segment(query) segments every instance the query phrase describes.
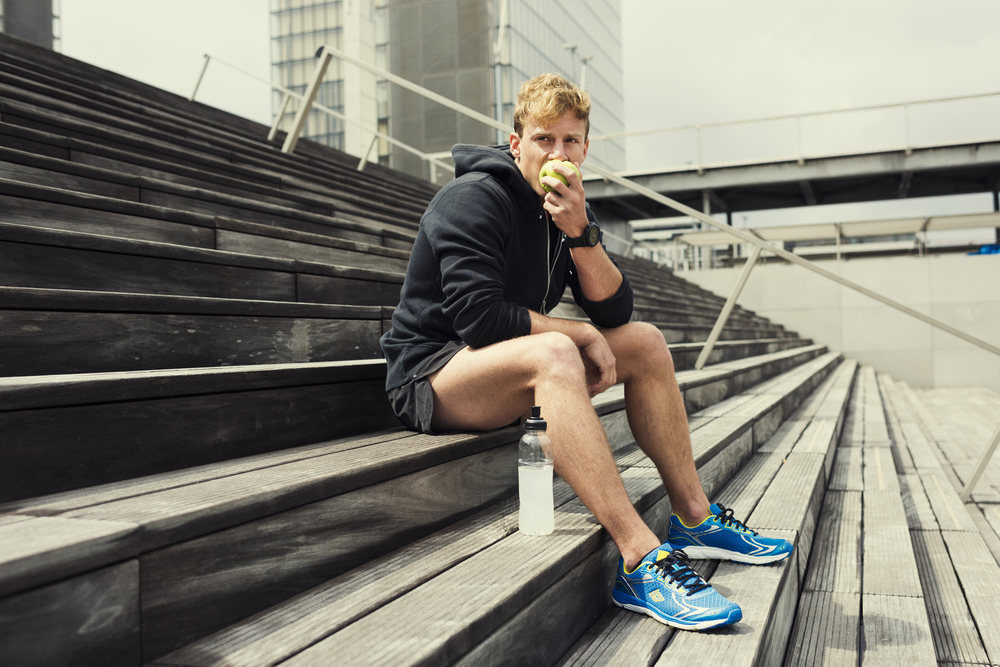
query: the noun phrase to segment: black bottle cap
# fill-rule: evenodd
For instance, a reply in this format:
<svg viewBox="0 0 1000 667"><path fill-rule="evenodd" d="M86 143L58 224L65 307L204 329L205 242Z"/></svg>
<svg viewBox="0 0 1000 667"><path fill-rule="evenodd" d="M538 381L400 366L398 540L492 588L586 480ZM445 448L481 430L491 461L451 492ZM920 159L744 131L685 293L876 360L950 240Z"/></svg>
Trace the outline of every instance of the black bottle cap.
<svg viewBox="0 0 1000 667"><path fill-rule="evenodd" d="M541 406L533 406L531 410L531 417L528 418L525 423L525 430L546 430L547 426L546 421L541 418Z"/></svg>

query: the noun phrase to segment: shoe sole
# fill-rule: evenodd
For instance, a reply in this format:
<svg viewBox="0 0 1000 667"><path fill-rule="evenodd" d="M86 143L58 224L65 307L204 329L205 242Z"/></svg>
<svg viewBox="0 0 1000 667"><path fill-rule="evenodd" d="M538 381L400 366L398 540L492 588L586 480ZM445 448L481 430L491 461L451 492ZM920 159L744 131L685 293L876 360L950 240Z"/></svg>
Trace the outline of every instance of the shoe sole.
<svg viewBox="0 0 1000 667"><path fill-rule="evenodd" d="M749 564L764 564L782 561L791 555L792 551L768 554L763 556L752 556L719 548L700 546L676 546L681 549L692 559L710 559L727 560Z"/></svg>
<svg viewBox="0 0 1000 667"><path fill-rule="evenodd" d="M617 606L635 612L647 615L657 621L674 628L697 631L730 625L739 622L742 618L742 610L738 607L732 610L726 618L714 619L696 622L683 622L663 615L656 610L643 605L637 600L635 604L618 600L613 596L613 603Z"/></svg>

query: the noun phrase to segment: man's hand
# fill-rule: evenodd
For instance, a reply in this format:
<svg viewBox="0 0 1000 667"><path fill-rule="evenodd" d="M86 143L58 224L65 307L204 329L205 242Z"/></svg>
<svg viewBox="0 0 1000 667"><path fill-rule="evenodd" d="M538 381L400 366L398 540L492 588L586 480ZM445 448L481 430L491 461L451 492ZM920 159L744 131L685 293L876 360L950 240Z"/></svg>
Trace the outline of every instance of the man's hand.
<svg viewBox="0 0 1000 667"><path fill-rule="evenodd" d="M586 370L586 379L589 392L593 396L600 394L617 383L616 370L616 360L605 338L595 328L591 327L596 335L590 343L580 347L582 357Z"/></svg>
<svg viewBox="0 0 1000 667"><path fill-rule="evenodd" d="M575 343L580 352L585 367L587 388L591 396L602 393L617 383L616 359L603 334L593 325L585 322L544 316L534 311L529 311L532 324L531 334L536 334L553 331L563 333Z"/></svg>
<svg viewBox="0 0 1000 667"><path fill-rule="evenodd" d="M585 194L581 178L575 170L556 161L551 168L566 178L567 184L562 183L559 179L549 176L544 177L544 183L555 191L546 194L543 203L543 208L548 212L556 226L570 238L577 238L582 235L588 223L585 207L586 203Z"/></svg>

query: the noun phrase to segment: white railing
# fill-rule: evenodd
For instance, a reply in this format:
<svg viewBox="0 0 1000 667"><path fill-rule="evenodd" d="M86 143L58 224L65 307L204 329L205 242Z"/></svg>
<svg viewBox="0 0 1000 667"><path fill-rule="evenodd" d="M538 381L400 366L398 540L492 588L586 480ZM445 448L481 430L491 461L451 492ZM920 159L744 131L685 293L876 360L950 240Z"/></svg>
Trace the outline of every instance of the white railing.
<svg viewBox="0 0 1000 667"><path fill-rule="evenodd" d="M952 139L941 138L939 130L932 132L929 126L933 124L928 118L917 118L922 122L916 123L914 117L931 113L930 106L977 101L995 104L1000 100L1000 91L988 93L928 99L902 103L872 105L833 110L769 116L738 120L693 124L590 136L592 142L645 137L644 147L655 155L656 167L646 171L666 172L695 170L701 173L706 169L759 163L763 161L797 161L802 165L806 160L855 154L872 150L847 149L838 142L837 146L826 149L819 148L823 140L835 136L842 138L854 115L853 129L889 138L877 151L904 151L908 156L913 150L949 145L1000 141L1000 127L968 135L970 125L995 125L1000 116L997 109L978 110L982 117L975 123L948 123L945 131ZM742 140L746 142L765 142L767 146L782 145L782 152L739 159L704 159L709 130L733 130L737 132L743 128L754 133L752 137L729 134L719 140L731 155L732 146ZM665 135L691 134L685 145L680 138L668 147ZM839 132L821 124L826 118L842 124ZM676 158L664 165L665 156L682 155L690 159ZM653 137L663 137L662 143L648 141ZM872 118L875 112L885 112L882 118ZM815 130L810 134L809 121L814 121Z"/></svg>
<svg viewBox="0 0 1000 667"><path fill-rule="evenodd" d="M706 214L629 180L604 168L589 163L588 171L595 173L607 180L728 234L743 242L754 246L737 287L730 296L713 330L714 338L718 337L716 329L720 332L761 251L765 250L791 263L795 264L970 343L988 352L1000 356L1000 348L846 279L778 246L773 245L750 233L718 221ZM324 46L319 52L320 56L332 55L361 68L488 126L509 134L514 130L503 123L368 63L352 57L336 49ZM1000 441L1000 428L998 428L971 478L961 493L963 501L967 500L986 465ZM698 361L703 365L712 349L707 342ZM268 83L274 88L299 97L287 89ZM338 116L343 116L331 110L326 111ZM254 78L259 78L247 72L243 72Z"/></svg>
<svg viewBox="0 0 1000 667"><path fill-rule="evenodd" d="M259 81L284 94L283 99L268 136L269 141L273 139L278 130L289 102L293 97L301 102L293 123L293 128L288 133L282 149L286 154L294 150L310 109L315 109L358 127L372 134L373 138L365 155L361 157L358 170L363 170L376 140L381 138L390 144L414 155L431 165L432 182L436 181L437 169L443 169L446 173L454 171L452 166L429 154L423 152L380 131L316 102L315 96L328 64L334 50L323 46L317 54L318 62L312 79L305 94L298 93L278 84L271 82L244 69L206 53L204 57L204 64L189 100L194 101L209 63L213 60L253 79Z"/></svg>

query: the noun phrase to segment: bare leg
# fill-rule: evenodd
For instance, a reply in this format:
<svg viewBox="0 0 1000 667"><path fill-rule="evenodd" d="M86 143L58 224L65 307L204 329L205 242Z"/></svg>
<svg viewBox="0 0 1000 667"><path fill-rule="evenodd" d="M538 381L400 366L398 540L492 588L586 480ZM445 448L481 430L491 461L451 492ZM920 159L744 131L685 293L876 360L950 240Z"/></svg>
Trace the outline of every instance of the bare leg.
<svg viewBox="0 0 1000 667"><path fill-rule="evenodd" d="M673 510L686 525L696 525L710 515L709 503L699 480L692 453L686 413L676 378L670 352L662 335L654 326L643 323L631 323L616 329L602 331L616 357L619 381L625 382L626 410L629 424L638 444L657 467L669 496Z"/></svg>
<svg viewBox="0 0 1000 667"><path fill-rule="evenodd" d="M585 368L578 349L570 338L558 333L545 333L510 340L477 350L465 349L429 379L435 395L434 427L451 429L486 429L504 426L526 412L534 404L542 405L555 450L555 469L577 494L615 541L628 567L633 567L645 555L661 543L636 512L624 488L602 427L590 401L585 378Z"/></svg>

